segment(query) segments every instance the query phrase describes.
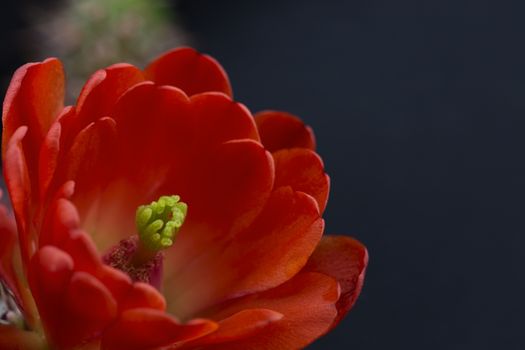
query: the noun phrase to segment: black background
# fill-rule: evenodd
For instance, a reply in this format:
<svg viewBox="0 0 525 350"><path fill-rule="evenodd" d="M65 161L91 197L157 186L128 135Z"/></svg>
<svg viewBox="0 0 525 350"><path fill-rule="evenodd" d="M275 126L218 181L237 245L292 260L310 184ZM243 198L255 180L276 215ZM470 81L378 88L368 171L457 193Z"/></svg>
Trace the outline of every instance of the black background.
<svg viewBox="0 0 525 350"><path fill-rule="evenodd" d="M525 167L523 162L525 147L525 9L521 2L440 0L268 1L185 0L177 8L197 48L217 58L229 72L236 98L255 112L266 108L281 109L300 115L316 132L319 152L333 181L326 217L328 233L349 233L368 245L371 260L362 296L345 321L333 332L311 346L316 349L525 349L525 253ZM8 30L22 24L14 7L12 11L2 9L1 70L8 75L24 61Z"/></svg>

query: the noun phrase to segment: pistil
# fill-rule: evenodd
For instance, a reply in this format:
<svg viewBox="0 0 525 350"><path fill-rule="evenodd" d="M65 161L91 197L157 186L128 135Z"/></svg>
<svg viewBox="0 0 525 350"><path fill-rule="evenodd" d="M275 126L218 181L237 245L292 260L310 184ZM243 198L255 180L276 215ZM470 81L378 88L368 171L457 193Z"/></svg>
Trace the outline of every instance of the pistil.
<svg viewBox="0 0 525 350"><path fill-rule="evenodd" d="M105 263L126 272L133 280L149 283L159 289L162 281L163 250L171 247L179 230L184 222L187 212L187 206L184 202L180 202L180 196L163 196L147 205L139 206L136 212L136 223L138 235L123 240L103 257Z"/></svg>

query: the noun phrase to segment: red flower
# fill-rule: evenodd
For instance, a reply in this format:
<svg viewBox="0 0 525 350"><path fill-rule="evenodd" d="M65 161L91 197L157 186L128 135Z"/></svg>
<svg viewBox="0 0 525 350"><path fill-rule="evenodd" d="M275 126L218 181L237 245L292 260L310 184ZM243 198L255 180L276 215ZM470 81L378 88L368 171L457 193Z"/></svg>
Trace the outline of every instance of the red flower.
<svg viewBox="0 0 525 350"><path fill-rule="evenodd" d="M315 147L313 132L297 118L287 113L268 111L252 116L244 105L233 101L228 77L216 61L189 48L173 50L151 63L144 71L127 64L118 64L96 72L87 82L74 106L63 107L64 77L61 63L55 59L25 65L16 71L4 101L2 152L5 178L17 224L8 215L4 207L0 212L0 270L11 310L0 318L0 349L33 349L46 342L56 349L296 349L304 347L334 327L353 305L362 287L368 252L358 241L342 236L322 237L324 222L321 216L328 197L329 181Z"/></svg>

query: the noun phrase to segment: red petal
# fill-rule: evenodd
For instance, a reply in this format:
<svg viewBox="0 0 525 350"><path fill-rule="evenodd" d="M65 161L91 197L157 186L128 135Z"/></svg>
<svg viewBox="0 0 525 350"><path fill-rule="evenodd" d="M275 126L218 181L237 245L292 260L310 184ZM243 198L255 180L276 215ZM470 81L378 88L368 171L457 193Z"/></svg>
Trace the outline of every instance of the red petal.
<svg viewBox="0 0 525 350"><path fill-rule="evenodd" d="M88 234L79 230L71 230L67 238L56 245L62 249L73 257L75 265L75 270L87 272L91 274L96 274L98 277L98 271L102 265L102 261L98 252L93 242Z"/></svg>
<svg viewBox="0 0 525 350"><path fill-rule="evenodd" d="M191 101L192 112L196 121L196 126L198 134L198 142L219 144L230 140L239 139L251 139L259 141L257 129L253 117L247 108L243 105L237 102L232 101L230 97L219 93L204 93L192 96Z"/></svg>
<svg viewBox="0 0 525 350"><path fill-rule="evenodd" d="M132 181L138 181L149 184L149 188L155 186L158 182L163 180L163 170L177 162L170 161L171 159L184 160L185 153L192 149L189 146L194 135L194 121L189 115L189 99L182 91L174 88L160 88L150 83L143 83L133 88L123 95L116 107L114 115L117 125L119 156L121 171ZM136 165L140 163L140 170Z"/></svg>
<svg viewBox="0 0 525 350"><path fill-rule="evenodd" d="M203 92L211 91L222 92L232 97L232 90L226 73L217 61L207 55L202 54L190 48L179 48L164 54L155 60L146 68L145 73L146 78L151 80L160 85L169 85L177 87L183 90L188 96Z"/></svg>
<svg viewBox="0 0 525 350"><path fill-rule="evenodd" d="M89 217L89 210L97 204L101 194L110 179L110 175L114 170L114 165L116 161L116 138L115 121L110 118L102 118L89 125L76 135L72 145L65 153L60 161L61 167L56 171L53 189L58 184L69 179L75 180L75 193L72 199L77 207L81 215L83 225L89 232L94 232L93 227L85 224Z"/></svg>
<svg viewBox="0 0 525 350"><path fill-rule="evenodd" d="M102 265L102 268L98 272L97 276L105 286L109 289L116 300L121 301L125 299L127 295L130 290L132 283L131 279L128 275L121 271L106 265Z"/></svg>
<svg viewBox="0 0 525 350"><path fill-rule="evenodd" d="M38 155L39 147L45 134L53 121L63 108L64 90L64 74L61 62L56 59L52 58L39 63L30 63L21 67L15 72L5 97L2 116L3 128L2 155L5 155L7 143L13 134L20 126L25 125L29 127L29 133L25 143L28 159Z"/></svg>
<svg viewBox="0 0 525 350"><path fill-rule="evenodd" d="M319 205L321 214L323 213L327 203L330 183L328 175L324 171L323 163L320 157L314 152L310 150L302 148L296 148L277 151L273 155L275 161L276 175L275 186L291 186L294 190L304 192L314 197L317 201Z"/></svg>
<svg viewBox="0 0 525 350"><path fill-rule="evenodd" d="M137 68L128 64L116 64L104 69L100 70L92 75L83 88L76 103L78 114L77 120L82 128L102 117L110 116L117 101L124 92L133 86L145 80L142 72Z"/></svg>
<svg viewBox="0 0 525 350"><path fill-rule="evenodd" d="M50 246L45 246L34 255L29 272L29 278L31 289L43 323L49 343L54 347L62 349L75 348L80 345L86 343L99 336L102 331L113 321L117 313L117 303L110 290L102 282L94 276L85 272L78 271L74 272L75 266L72 257L60 249Z"/></svg>
<svg viewBox="0 0 525 350"><path fill-rule="evenodd" d="M128 293L121 306L122 309L145 308L145 307L150 308L156 309L162 311L166 310L166 302L164 298L155 288L150 285L145 283L138 282L133 284Z"/></svg>
<svg viewBox="0 0 525 350"><path fill-rule="evenodd" d="M55 122L50 128L41 146L39 157L39 170L38 172L40 189L40 200L44 203L47 191L55 172L60 151L61 124L59 122ZM71 112L73 109L69 107L68 111Z"/></svg>
<svg viewBox="0 0 525 350"><path fill-rule="evenodd" d="M119 102L114 113L114 117L117 122L121 152L120 156L130 169L135 170L138 160L144 169L155 167L155 179L159 178L159 166L166 167L166 163L173 166L189 158L192 166L203 153L226 141L238 139L251 139L258 140L257 130L250 113L243 105L234 102L223 94L213 93L207 93L196 95L189 100L183 92L175 88L165 87L159 87L145 83L137 86L127 92ZM166 159L177 159L177 162L167 162ZM182 165L177 165L177 169L181 169ZM188 173L189 165L184 171ZM140 172L132 171L132 175Z"/></svg>
<svg viewBox="0 0 525 350"><path fill-rule="evenodd" d="M114 152L116 147L115 142L116 137L115 122L112 118L105 117L93 122L87 126L77 134L69 150L62 160L61 167L62 174L58 175L61 179L68 180L75 180L76 186L76 193L81 192L85 196L85 190L82 186L88 186L92 188L93 184L100 185L102 181L100 177L107 176L111 163L115 161Z"/></svg>
<svg viewBox="0 0 525 350"><path fill-rule="evenodd" d="M203 346L205 345L225 343L232 341L236 341L253 336L263 331L276 322L281 320L283 317L282 313L267 309L249 309L241 311L218 322L219 328L214 332L204 337L198 339L191 343L191 347Z"/></svg>
<svg viewBox="0 0 525 350"><path fill-rule="evenodd" d="M141 161L148 161L147 165L157 162L166 163L166 159L177 159L186 155L199 156L202 151L226 141L238 139L251 139L258 140L257 130L250 113L243 105L234 102L223 94L213 93L205 93L194 96L190 100L181 90L170 87L158 87L147 83L143 83L136 86L123 95L116 107L114 114L119 135L119 141L125 161L135 164L139 155ZM192 163L197 159L192 159Z"/></svg>
<svg viewBox="0 0 525 350"><path fill-rule="evenodd" d="M250 337L215 346L206 347L206 349L243 350L247 349L254 350L270 349L275 350L301 349L328 331L337 314L335 304L339 297L339 287L336 281L330 277L317 273L300 273L284 284L273 289L248 296L229 302L214 314L212 319L223 319L244 309L257 308L266 308L280 313L284 316L280 321L273 323L262 332Z"/></svg>
<svg viewBox="0 0 525 350"><path fill-rule="evenodd" d="M22 330L15 327L10 326L6 326L0 325L0 349L9 350L27 350L44 349L45 345L42 338L38 333L30 331Z"/></svg>
<svg viewBox="0 0 525 350"><path fill-rule="evenodd" d="M91 275L83 272L75 272L65 292L63 304L58 305L55 309L56 317L58 318L57 325L60 329L62 333L53 341L66 349L75 348L99 337L101 333L114 321L117 313L117 304L110 292L98 279Z"/></svg>
<svg viewBox="0 0 525 350"><path fill-rule="evenodd" d="M206 221L208 225L214 225L216 229L227 229L234 233L249 225L260 212L269 197L274 181L274 171L273 160L260 144L254 141L245 139L227 142L201 155L202 167L196 171L188 168L187 172L191 172L192 181L189 189L185 189L186 197L182 197L187 201L191 211L187 220ZM210 197L216 199L210 201Z"/></svg>
<svg viewBox="0 0 525 350"><path fill-rule="evenodd" d="M76 115L75 107L69 106L64 108L62 112L51 126L42 143L40 150L38 162L38 175L40 199L41 203L45 203L53 193L57 190L57 186L62 186L65 180L55 181L55 187L50 189L58 164L64 164L59 159L66 151L70 149L71 141L75 136L68 132L68 124ZM69 140L66 146L65 139Z"/></svg>
<svg viewBox="0 0 525 350"><path fill-rule="evenodd" d="M177 315L191 315L198 311L198 307L206 307L229 298L271 288L288 280L302 268L320 240L323 230L324 222L319 216L317 205L312 197L300 192L294 192L289 188L281 188L273 193L262 212L249 228L237 235L230 241L216 241L201 249L205 252L197 259L187 262L183 269L173 274L172 284L181 288L168 295Z"/></svg>
<svg viewBox="0 0 525 350"><path fill-rule="evenodd" d="M88 273L82 272L75 272L72 277L66 293L65 303L70 312L78 318L83 318L94 322L94 326L99 326L99 323L106 323L116 316L117 309L117 305L109 290L97 279Z"/></svg>
<svg viewBox="0 0 525 350"><path fill-rule="evenodd" d="M262 142L267 149L272 152L288 148L306 148L315 150L315 138L312 129L304 124L299 118L291 114L285 112L271 111L264 111L256 114L255 119Z"/></svg>
<svg viewBox="0 0 525 350"><path fill-rule="evenodd" d="M320 240L324 227L324 222L319 216L315 202L310 196L300 192L295 192L288 188L282 188L275 191L268 201L263 211L250 228L238 236L231 242L223 259L231 263L229 267L238 280L234 288L243 292L243 286L250 291L265 289L284 282L294 275L302 268Z"/></svg>
<svg viewBox="0 0 525 350"><path fill-rule="evenodd" d="M54 199L48 207L47 211L43 219L43 223L41 227L39 239L39 246L51 245L59 248L70 255L74 260L75 270L82 271L98 275L103 266L101 257L90 236L85 232L80 229L80 217L77 208L68 198L72 196L74 192L74 182L66 182L55 195Z"/></svg>
<svg viewBox="0 0 525 350"><path fill-rule="evenodd" d="M97 121L101 118L111 116L114 108L118 100L122 94L133 86L144 81L144 75L139 69L131 65L120 63L100 70L94 73L86 83L81 92L78 98L76 108L76 115L63 121L66 132L61 142L67 150L73 141L73 137L90 124Z"/></svg>
<svg viewBox="0 0 525 350"><path fill-rule="evenodd" d="M338 280L342 290L341 296L336 305L338 310L338 315L333 325L334 328L352 307L355 303L359 295L363 285L368 259L368 254L366 248L359 242L352 238L344 236L325 236L321 241L305 267L304 271L311 271L320 272L329 275Z"/></svg>
<svg viewBox="0 0 525 350"><path fill-rule="evenodd" d="M171 316L161 311L152 309L140 308L124 311L118 320L109 330L104 333L102 343L102 349L107 350L120 350L124 349L131 350L147 349L170 345L179 342L186 341L203 336L213 331L217 328L217 324L211 321L204 320L193 322L186 324L180 324Z"/></svg>
<svg viewBox="0 0 525 350"><path fill-rule="evenodd" d="M22 141L28 131L26 126L19 127L11 138L8 145L4 160L4 176L11 201L17 224L22 260L25 267L29 263L29 259L33 253L32 248L34 239L30 234L30 221L28 217L29 213L29 207L31 196L31 185L26 160L22 146Z"/></svg>
<svg viewBox="0 0 525 350"><path fill-rule="evenodd" d="M156 289L149 285L144 283L132 283L132 282L128 275L121 271L105 265L104 264L98 272L97 276L105 286L109 289L116 300L118 301L119 313L125 310L139 308L149 308L164 311L166 307L166 302L164 298Z"/></svg>
<svg viewBox="0 0 525 350"><path fill-rule="evenodd" d="M34 253L29 271L29 283L43 323L48 338L51 343L59 344L68 342L67 336L61 328L62 324L61 320L64 316L59 311L63 302L64 293L70 280L73 270L73 260L69 255L55 247L47 246Z"/></svg>
<svg viewBox="0 0 525 350"><path fill-rule="evenodd" d="M61 197L51 205L46 216L40 233L39 242L40 247L47 245L57 246L69 239L70 232L79 228L80 217L74 204L70 201Z"/></svg>

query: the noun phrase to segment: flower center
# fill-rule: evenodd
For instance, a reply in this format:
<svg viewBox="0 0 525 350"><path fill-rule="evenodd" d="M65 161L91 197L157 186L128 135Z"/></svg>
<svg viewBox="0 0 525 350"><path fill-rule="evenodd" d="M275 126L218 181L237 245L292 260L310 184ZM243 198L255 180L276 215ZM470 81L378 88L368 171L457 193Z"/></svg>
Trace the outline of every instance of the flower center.
<svg viewBox="0 0 525 350"><path fill-rule="evenodd" d="M163 250L172 246L176 235L184 222L187 212L187 204L180 201L180 196L175 195L171 196L163 196L147 205L142 205L137 208L136 215L136 223L138 235L123 240L117 245L110 249L103 259L106 264L124 271L134 280L148 283L160 289L162 278Z"/></svg>

